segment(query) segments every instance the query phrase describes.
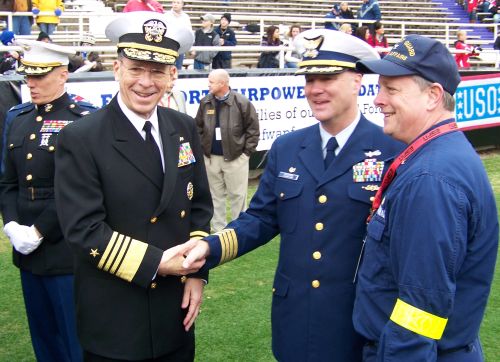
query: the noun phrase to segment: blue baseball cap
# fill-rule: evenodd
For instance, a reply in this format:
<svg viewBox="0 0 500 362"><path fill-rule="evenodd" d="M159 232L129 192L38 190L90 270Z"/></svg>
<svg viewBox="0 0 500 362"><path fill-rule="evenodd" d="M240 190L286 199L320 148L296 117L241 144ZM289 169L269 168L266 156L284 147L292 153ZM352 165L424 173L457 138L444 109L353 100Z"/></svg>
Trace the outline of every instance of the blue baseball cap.
<svg viewBox="0 0 500 362"><path fill-rule="evenodd" d="M445 46L440 42L434 39L418 35L409 35L395 45L391 50L383 59L377 60L364 60L356 62L356 69L363 73L372 73L390 77L399 76L417 75L431 82L438 83L450 94L454 94L461 80L457 65L454 58Z"/></svg>

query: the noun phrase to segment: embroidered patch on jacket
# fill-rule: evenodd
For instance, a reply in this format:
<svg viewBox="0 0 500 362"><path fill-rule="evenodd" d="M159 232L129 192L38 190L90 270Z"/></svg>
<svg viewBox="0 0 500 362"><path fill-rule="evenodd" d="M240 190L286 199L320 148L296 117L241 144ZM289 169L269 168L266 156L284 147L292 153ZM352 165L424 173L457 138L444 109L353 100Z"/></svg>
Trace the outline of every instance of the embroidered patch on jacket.
<svg viewBox="0 0 500 362"><path fill-rule="evenodd" d="M375 159L366 159L363 161L358 163L353 166L353 182L377 182L381 181L384 167L384 161L378 161Z"/></svg>
<svg viewBox="0 0 500 362"><path fill-rule="evenodd" d="M74 121L66 120L44 120L41 128L40 133L57 133L61 130L67 125L73 122Z"/></svg>
<svg viewBox="0 0 500 362"><path fill-rule="evenodd" d="M186 143L182 143L179 147L179 156L178 167L182 167L196 162L195 158L190 145L189 142L184 142Z"/></svg>

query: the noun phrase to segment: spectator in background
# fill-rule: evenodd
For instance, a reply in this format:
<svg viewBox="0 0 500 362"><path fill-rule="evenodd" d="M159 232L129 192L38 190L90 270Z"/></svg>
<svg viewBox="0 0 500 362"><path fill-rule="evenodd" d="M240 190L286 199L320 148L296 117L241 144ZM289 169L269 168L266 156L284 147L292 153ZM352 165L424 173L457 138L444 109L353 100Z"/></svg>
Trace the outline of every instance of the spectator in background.
<svg viewBox="0 0 500 362"><path fill-rule="evenodd" d="M490 8L490 12L492 13L494 23L500 23L500 0L497 0L495 5Z"/></svg>
<svg viewBox="0 0 500 362"><path fill-rule="evenodd" d="M220 40L220 46L237 46L237 41L234 30L228 26L231 22L231 13L224 13L221 17L219 26L214 29L218 33ZM232 53L228 51L219 51L217 55L213 58L212 67L214 69L230 69L231 67Z"/></svg>
<svg viewBox="0 0 500 362"><path fill-rule="evenodd" d="M301 26L296 24L291 25L287 34L286 45L290 48L285 54L285 68L297 68L298 64L301 60L301 56L294 48L293 42L296 37L301 31Z"/></svg>
<svg viewBox="0 0 500 362"><path fill-rule="evenodd" d="M86 71L97 72L103 70L103 66L102 61L98 53L94 52L82 51L83 52L78 52L74 55L69 55L69 64L68 68L70 72ZM80 42L80 46L91 46L95 45L95 37L90 33L88 32L83 34Z"/></svg>
<svg viewBox="0 0 500 362"><path fill-rule="evenodd" d="M171 10L166 12L166 17L168 21L171 26L179 27L185 27L192 31L192 26L190 18L188 14L183 11L184 1L180 0L172 0L172 6ZM184 58L184 54L179 54L175 65L178 70L182 69Z"/></svg>
<svg viewBox="0 0 500 362"><path fill-rule="evenodd" d="M229 83L229 75L225 69L212 70L208 78L209 92L201 101L195 118L200 136L214 210L211 226L212 232L221 231L226 224L226 195L229 201L231 209L231 218L235 219L246 207L250 155L255 151L259 138L259 120L255 108L249 100L244 96L231 89Z"/></svg>
<svg viewBox="0 0 500 362"><path fill-rule="evenodd" d="M388 42L386 37L385 37L383 24L379 21L378 21L374 23L374 33L369 35L368 42L369 44L375 48L388 48ZM379 52L380 56L384 56L388 53L386 52Z"/></svg>
<svg viewBox="0 0 500 362"><path fill-rule="evenodd" d="M32 4L31 0L12 0L12 7L11 11L13 12L12 29L15 35L31 35L31 29L33 22L33 17L24 15L20 16L16 16L16 12L32 12Z"/></svg>
<svg viewBox="0 0 500 362"><path fill-rule="evenodd" d="M151 11L160 13L164 13L164 11L163 7L160 3L155 0L128 0L127 5L123 8L123 12L142 11Z"/></svg>
<svg viewBox="0 0 500 362"><path fill-rule="evenodd" d="M52 39L50 37L46 32L42 31L38 34L37 41L39 41L48 43L52 43Z"/></svg>
<svg viewBox="0 0 500 362"><path fill-rule="evenodd" d="M467 12L469 16L469 22L471 23L475 23L477 19L477 10L478 0L468 0L467 5Z"/></svg>
<svg viewBox="0 0 500 362"><path fill-rule="evenodd" d="M202 27L195 32L195 37L194 46L218 46L220 41L219 35L215 31L213 25L215 21L215 17L212 14L208 13L201 17L202 23ZM194 56L194 69L201 70L205 70L209 69L212 63L213 59L217 54L217 51L191 51L191 55Z"/></svg>
<svg viewBox="0 0 500 362"><path fill-rule="evenodd" d="M362 40L366 42L368 42L371 35L368 26L364 25L359 27L358 27L355 32L355 36Z"/></svg>
<svg viewBox="0 0 500 362"><path fill-rule="evenodd" d="M259 57L257 68L279 68L279 51L262 51ZM284 43L280 40L280 32L279 27L272 25L267 28L266 32L266 36L263 37L261 43L262 46L279 46Z"/></svg>
<svg viewBox="0 0 500 362"><path fill-rule="evenodd" d="M376 20L381 21L381 13L378 2L377 0L363 0L363 3L357 13L357 18L364 20ZM373 23L367 24L371 31L373 31Z"/></svg>
<svg viewBox="0 0 500 362"><path fill-rule="evenodd" d="M464 30L459 30L457 33L457 39L454 44L455 48L461 52L455 54L455 60L459 68L470 68L469 58L472 56L478 56L480 48L475 47L466 43L467 39L467 32Z"/></svg>
<svg viewBox="0 0 500 362"><path fill-rule="evenodd" d="M339 13L339 9L338 5L334 4L329 12L325 15L325 19L336 19L340 18ZM325 29L336 30L338 29L338 23L329 21L325 21L324 25Z"/></svg>
<svg viewBox="0 0 500 362"><path fill-rule="evenodd" d="M174 89L176 80L178 79L178 72L176 67L170 67L170 78L167 82L167 87L164 95L158 104L161 106L176 110L183 113L187 113L184 95L180 92Z"/></svg>
<svg viewBox="0 0 500 362"><path fill-rule="evenodd" d="M494 48L496 50L500 50L500 35L498 35L494 43L493 49Z"/></svg>
<svg viewBox="0 0 500 362"><path fill-rule="evenodd" d="M345 23L340 26L339 31L346 33L350 35L352 35L353 31L351 24L347 23Z"/></svg>
<svg viewBox="0 0 500 362"><path fill-rule="evenodd" d="M339 11L339 15L341 19L354 19L354 15L347 2L341 2L340 5Z"/></svg>
<svg viewBox="0 0 500 362"><path fill-rule="evenodd" d="M36 22L40 30L48 34L49 36L52 35L60 21L60 17L64 9L64 5L63 0L32 0L32 12L36 17ZM52 15L37 15L41 12L46 12Z"/></svg>
<svg viewBox="0 0 500 362"><path fill-rule="evenodd" d="M14 50L9 51L1 53L0 66L0 74L8 75L11 74L15 74L19 60L20 60L20 54ZM8 46L15 44L15 39L14 32L6 30L0 33L0 40L3 45Z"/></svg>

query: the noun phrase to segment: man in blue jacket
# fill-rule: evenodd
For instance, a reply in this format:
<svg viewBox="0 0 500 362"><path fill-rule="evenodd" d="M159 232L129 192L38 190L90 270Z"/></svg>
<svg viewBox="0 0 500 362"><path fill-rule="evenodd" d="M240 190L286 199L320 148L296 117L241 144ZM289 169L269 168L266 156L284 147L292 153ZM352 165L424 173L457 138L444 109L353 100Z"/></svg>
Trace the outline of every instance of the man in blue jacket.
<svg viewBox="0 0 500 362"><path fill-rule="evenodd" d="M237 46L237 41L234 30L229 27L231 20L231 13L224 13L220 20L220 25L215 28L215 32L219 35L220 41L220 46ZM219 51L212 61L212 69L231 69L232 52L228 51Z"/></svg>
<svg viewBox="0 0 500 362"><path fill-rule="evenodd" d="M364 361L407 361L471 362L484 361L478 335L493 277L498 245L498 219L493 192L480 159L462 132L458 131L453 114L455 103L453 96L461 79L453 57L440 41L416 35L410 35L397 44L383 60L359 62L357 69L365 73L379 73L380 90L374 102L384 113L384 132L410 146L395 159L388 171L374 200L371 220L368 226L364 254L360 269L353 317L356 330L370 341L364 348Z"/></svg>
<svg viewBox="0 0 500 362"><path fill-rule="evenodd" d="M355 291L353 279L365 232L370 200L374 196L386 165L384 160L396 154L402 146L383 134L381 129L361 115L356 102L363 78L355 69L354 64L357 59L378 59L378 55L367 43L344 33L321 29L303 32L295 45L304 55L297 74L305 74L305 94L318 124L278 137L270 150L266 167L258 188L247 210L220 232L205 238L187 257L184 265L189 266L191 261L207 257L207 266L211 268L234 259L272 240L276 235L281 234L280 254L273 287L272 318L272 347L278 361L361 361L361 352L364 341L354 330L351 318Z"/></svg>
<svg viewBox="0 0 500 362"><path fill-rule="evenodd" d="M377 0L363 0L363 3L359 9L357 13L357 19L380 21L381 19L381 13L379 5ZM370 24L366 24L373 32L373 23L368 23Z"/></svg>

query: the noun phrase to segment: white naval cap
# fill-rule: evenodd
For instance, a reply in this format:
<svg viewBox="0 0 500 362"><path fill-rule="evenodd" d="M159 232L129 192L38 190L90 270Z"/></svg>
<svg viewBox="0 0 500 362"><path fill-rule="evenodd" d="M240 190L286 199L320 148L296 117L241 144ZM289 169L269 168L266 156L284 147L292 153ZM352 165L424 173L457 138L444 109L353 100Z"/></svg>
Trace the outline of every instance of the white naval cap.
<svg viewBox="0 0 500 362"><path fill-rule="evenodd" d="M333 74L341 72L347 69L356 70L356 62L360 60L373 60L380 59L378 52L366 42L354 36L338 31L326 29L313 29L302 32L298 35L294 41L294 48L303 56L302 61L298 63L299 68L295 74Z"/></svg>
<svg viewBox="0 0 500 362"><path fill-rule="evenodd" d="M51 43L31 40L22 40L20 39L15 42L24 49L23 56L21 59L21 64L17 69L17 73L23 75L44 75L52 71L56 67L64 65L68 65L69 61L68 56L76 52L71 48Z"/></svg>
<svg viewBox="0 0 500 362"><path fill-rule="evenodd" d="M121 14L107 25L105 31L106 37L117 44L118 50L122 52L124 56L130 59L148 61L166 64L174 64L178 56L188 51L191 47L194 41L194 37L191 29L174 24L169 23L165 14L147 11L140 11L136 12L129 12Z"/></svg>

